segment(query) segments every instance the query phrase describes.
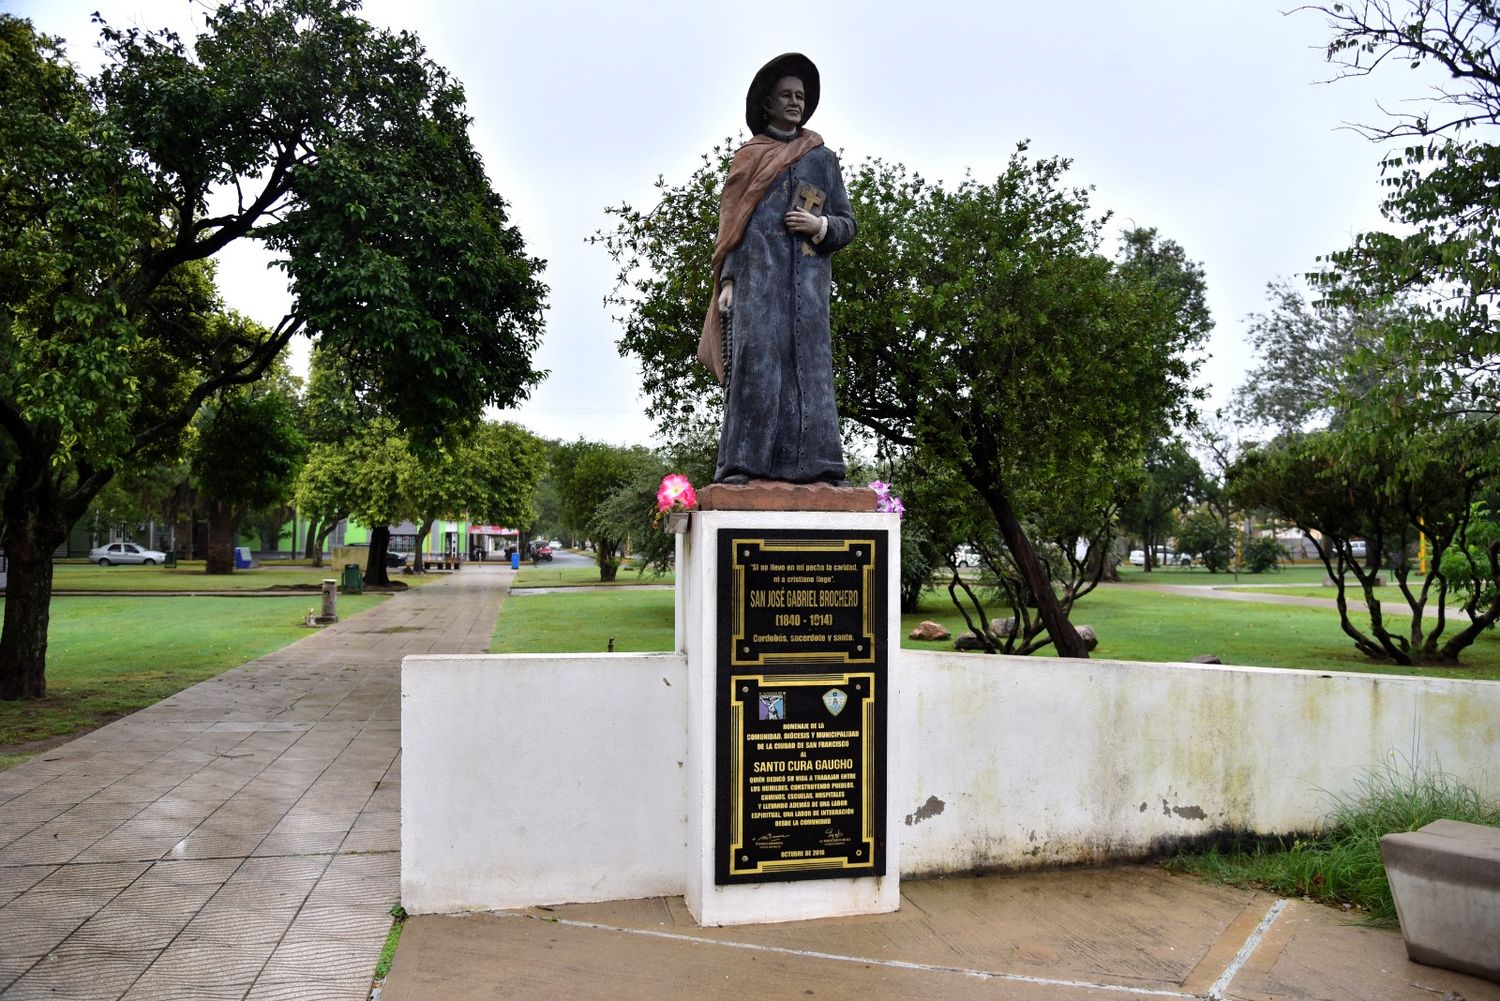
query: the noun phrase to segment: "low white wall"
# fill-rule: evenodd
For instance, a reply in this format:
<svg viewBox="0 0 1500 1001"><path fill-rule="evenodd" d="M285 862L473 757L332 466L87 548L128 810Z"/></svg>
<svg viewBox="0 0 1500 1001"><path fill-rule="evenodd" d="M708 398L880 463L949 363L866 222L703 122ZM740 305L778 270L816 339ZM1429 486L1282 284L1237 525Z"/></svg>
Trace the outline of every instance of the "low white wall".
<svg viewBox="0 0 1500 1001"><path fill-rule="evenodd" d="M1308 830L1371 769L1392 755L1416 753L1493 795L1500 795L1500 683L1197 665L1000 657L904 651L893 666L898 692L890 725L904 760L893 764L901 874L914 875L1091 862L1147 854L1173 839L1230 829L1272 833ZM428 913L684 893L689 875L687 659L681 654L412 656L403 665L402 895L409 912Z"/></svg>
<svg viewBox="0 0 1500 1001"><path fill-rule="evenodd" d="M1500 793L1500 683L1234 667L968 655L906 651L901 659L903 746L912 750L904 766L903 873L908 875L1096 861L1149 853L1171 840L1229 829L1274 833L1310 830L1364 776L1394 753L1433 762L1493 794Z"/></svg>
<svg viewBox="0 0 1500 1001"><path fill-rule="evenodd" d="M405 658L402 671L402 901L411 913L438 913L570 901L593 901L681 893L686 869L686 659L678 654L427 656Z"/></svg>

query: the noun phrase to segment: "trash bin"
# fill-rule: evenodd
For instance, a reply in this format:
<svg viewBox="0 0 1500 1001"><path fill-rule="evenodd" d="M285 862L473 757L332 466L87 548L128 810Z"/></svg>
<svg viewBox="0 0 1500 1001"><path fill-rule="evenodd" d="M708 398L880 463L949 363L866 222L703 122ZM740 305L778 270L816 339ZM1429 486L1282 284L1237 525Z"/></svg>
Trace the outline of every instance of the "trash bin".
<svg viewBox="0 0 1500 1001"><path fill-rule="evenodd" d="M511 556L511 568L514 570L518 570L520 566L520 555L518 551L512 551Z"/></svg>
<svg viewBox="0 0 1500 1001"><path fill-rule="evenodd" d="M363 588L363 581L362 574L359 564L345 564L342 572L341 589L348 594L362 594Z"/></svg>
<svg viewBox="0 0 1500 1001"><path fill-rule="evenodd" d="M164 568L176 568L177 564L177 555L175 550L168 550L165 554L163 564Z"/></svg>
<svg viewBox="0 0 1500 1001"><path fill-rule="evenodd" d="M252 559L249 547L236 547L234 550L234 563L235 569L250 569L252 566Z"/></svg>

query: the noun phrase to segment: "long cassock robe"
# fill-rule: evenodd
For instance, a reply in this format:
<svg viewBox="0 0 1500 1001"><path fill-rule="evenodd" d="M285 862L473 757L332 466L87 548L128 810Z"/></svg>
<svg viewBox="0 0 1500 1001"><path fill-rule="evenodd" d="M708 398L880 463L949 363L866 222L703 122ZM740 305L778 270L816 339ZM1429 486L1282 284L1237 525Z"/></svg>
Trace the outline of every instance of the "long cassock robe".
<svg viewBox="0 0 1500 1001"><path fill-rule="evenodd" d="M829 319L830 255L853 240L855 225L837 158L815 133L802 129L790 141L762 133L736 152L721 202L721 225L715 253L716 275L699 356L721 379L725 377L716 302L723 282L733 282L729 378L715 480L737 475L794 482L842 481L846 473L834 397ZM827 219L827 230L820 241L788 231L784 216L795 206Z"/></svg>

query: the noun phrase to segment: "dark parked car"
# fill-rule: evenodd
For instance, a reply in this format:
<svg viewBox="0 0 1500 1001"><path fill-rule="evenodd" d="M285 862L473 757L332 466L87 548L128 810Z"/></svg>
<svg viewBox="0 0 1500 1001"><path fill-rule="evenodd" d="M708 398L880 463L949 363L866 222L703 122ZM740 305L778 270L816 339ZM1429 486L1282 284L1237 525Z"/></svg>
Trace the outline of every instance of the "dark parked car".
<svg viewBox="0 0 1500 1001"><path fill-rule="evenodd" d="M406 566L408 562L408 554L395 551L387 551L384 559L384 563L387 568L397 568Z"/></svg>

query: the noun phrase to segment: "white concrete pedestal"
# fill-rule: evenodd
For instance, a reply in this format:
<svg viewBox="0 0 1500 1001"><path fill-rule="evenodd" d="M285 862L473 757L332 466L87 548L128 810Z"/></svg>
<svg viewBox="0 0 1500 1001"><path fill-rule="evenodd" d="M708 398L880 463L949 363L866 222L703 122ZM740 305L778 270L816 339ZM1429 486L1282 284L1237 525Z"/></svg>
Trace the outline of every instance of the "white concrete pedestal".
<svg viewBox="0 0 1500 1001"><path fill-rule="evenodd" d="M765 511L697 511L681 543L678 562L678 635L688 662L688 835L686 901L694 916L704 925L756 923L887 912L898 909L900 868L897 800L902 783L896 767L901 759L897 736L900 698L896 667L900 648L899 561L900 550L899 519L893 514ZM845 533L852 537L883 537L885 623L878 641L885 643L885 689L884 761L873 765L885 770L884 875L716 884L716 805L719 801L717 663L719 647L719 602L727 599L727 582L720 579L720 531L725 529L776 532L797 531Z"/></svg>

